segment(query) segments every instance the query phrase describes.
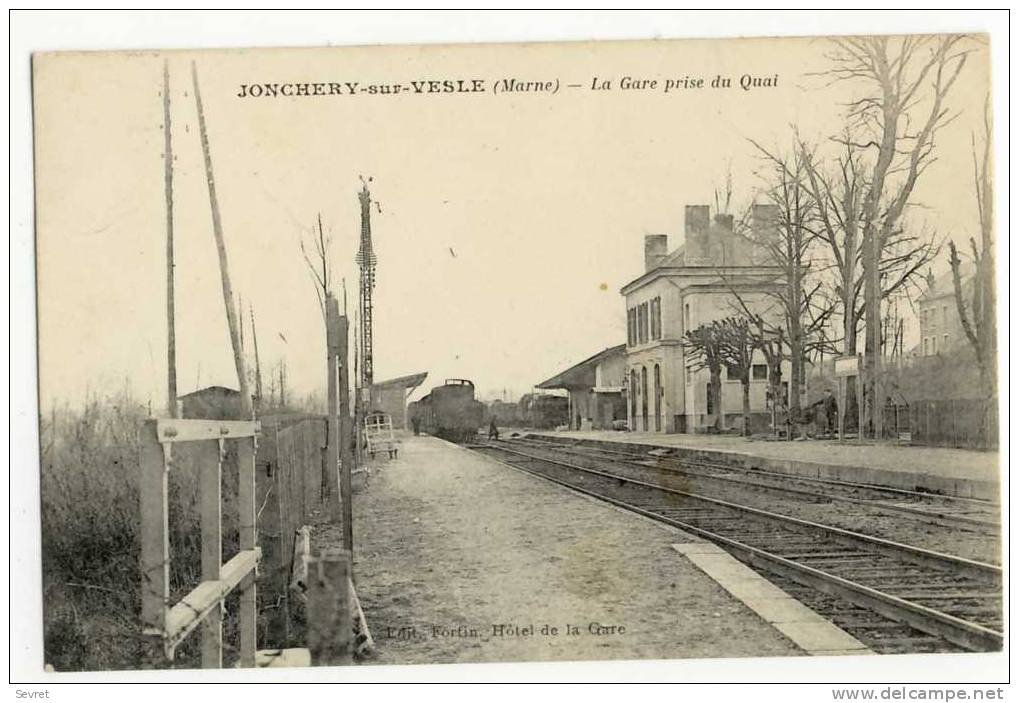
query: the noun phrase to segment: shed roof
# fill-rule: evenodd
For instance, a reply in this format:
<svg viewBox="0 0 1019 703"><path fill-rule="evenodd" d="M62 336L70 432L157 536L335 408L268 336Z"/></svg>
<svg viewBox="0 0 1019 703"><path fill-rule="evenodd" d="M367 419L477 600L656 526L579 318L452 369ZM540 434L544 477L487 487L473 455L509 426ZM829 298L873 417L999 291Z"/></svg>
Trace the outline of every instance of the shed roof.
<svg viewBox="0 0 1019 703"><path fill-rule="evenodd" d="M595 369L598 363L615 355L622 356L625 352L625 343L600 351L588 358L535 386L541 389L564 389L594 387L595 383Z"/></svg>
<svg viewBox="0 0 1019 703"><path fill-rule="evenodd" d="M420 372L378 382L372 384L373 389L397 388L411 389L416 388L424 381L427 376L427 372Z"/></svg>
<svg viewBox="0 0 1019 703"><path fill-rule="evenodd" d="M214 385L195 390L187 394L179 395L178 399L182 400L186 398L203 396L212 393L220 393L225 395L240 394L239 390L221 386Z"/></svg>

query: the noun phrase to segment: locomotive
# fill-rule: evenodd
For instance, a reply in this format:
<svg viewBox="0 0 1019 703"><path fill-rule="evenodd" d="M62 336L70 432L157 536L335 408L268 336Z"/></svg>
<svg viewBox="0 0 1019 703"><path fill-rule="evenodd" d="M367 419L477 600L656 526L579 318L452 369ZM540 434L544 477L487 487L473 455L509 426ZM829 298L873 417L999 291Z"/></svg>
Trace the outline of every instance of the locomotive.
<svg viewBox="0 0 1019 703"><path fill-rule="evenodd" d="M470 380L462 379L447 379L444 384L433 388L429 394L408 406L408 416L416 431L423 431L434 436L455 442L465 442L476 436L484 420L485 408L484 404L476 400L474 384Z"/></svg>

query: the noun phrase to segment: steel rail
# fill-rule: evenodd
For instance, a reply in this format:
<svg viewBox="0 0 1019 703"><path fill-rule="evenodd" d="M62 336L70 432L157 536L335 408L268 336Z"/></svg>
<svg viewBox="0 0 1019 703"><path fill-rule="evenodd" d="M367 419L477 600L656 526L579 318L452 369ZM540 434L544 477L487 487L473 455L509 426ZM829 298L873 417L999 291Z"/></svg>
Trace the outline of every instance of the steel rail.
<svg viewBox="0 0 1019 703"><path fill-rule="evenodd" d="M858 488L878 492L886 490L895 493L905 493L916 496L957 499L953 497L881 487L873 487L869 484L831 481L769 471L687 460L674 457L653 457L659 461L653 466L649 464L652 458L638 458L634 453L580 444L566 444L524 439L533 447L583 455L575 450L591 450L608 454L619 454L626 458L614 460L636 467L647 468L765 490L860 505L881 512L906 515L924 522L957 529L978 528L984 533L1000 534L1000 523L980 518L928 510L906 506L885 504L877 501L776 485L757 483L752 480L715 475L689 468L703 466L752 475L756 474L786 481L819 481L844 487ZM958 498L958 500L970 501L975 499Z"/></svg>
<svg viewBox="0 0 1019 703"><path fill-rule="evenodd" d="M890 619L907 624L916 629L942 638L959 646L974 651L994 651L1002 649L1003 634L995 630L907 600L791 560L781 556L697 526L655 512L522 466L489 455L492 460L655 520L695 534L735 550L749 562L785 576L808 587L845 598L854 603L870 609ZM479 446L519 455L533 461L539 461L616 480L622 480L662 491L678 493L696 498L694 494L687 494L589 469L492 445ZM767 511L749 510L769 516ZM839 532L847 532L836 528L827 528ZM727 503L726 507L739 507ZM726 502L707 499L722 504ZM808 522L791 519L799 523Z"/></svg>
<svg viewBox="0 0 1019 703"><path fill-rule="evenodd" d="M828 525L702 495L646 482L595 469L535 455L502 446L492 446L497 450L509 452L540 461L545 461L572 469L632 484L721 506L786 524L792 524L832 535L844 541L873 548L878 552L901 559L905 556L914 563L925 566L935 564L980 577L1000 580L1002 571L1000 566L880 538Z"/></svg>

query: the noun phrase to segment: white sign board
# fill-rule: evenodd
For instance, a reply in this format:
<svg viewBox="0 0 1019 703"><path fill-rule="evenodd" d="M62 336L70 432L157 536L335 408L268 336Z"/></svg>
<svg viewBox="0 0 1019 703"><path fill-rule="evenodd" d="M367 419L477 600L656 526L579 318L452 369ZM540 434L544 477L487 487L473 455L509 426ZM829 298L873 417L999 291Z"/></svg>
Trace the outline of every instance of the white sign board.
<svg viewBox="0 0 1019 703"><path fill-rule="evenodd" d="M840 378L854 376L858 376L859 372L860 360L858 356L836 357L834 364L834 368L835 376Z"/></svg>

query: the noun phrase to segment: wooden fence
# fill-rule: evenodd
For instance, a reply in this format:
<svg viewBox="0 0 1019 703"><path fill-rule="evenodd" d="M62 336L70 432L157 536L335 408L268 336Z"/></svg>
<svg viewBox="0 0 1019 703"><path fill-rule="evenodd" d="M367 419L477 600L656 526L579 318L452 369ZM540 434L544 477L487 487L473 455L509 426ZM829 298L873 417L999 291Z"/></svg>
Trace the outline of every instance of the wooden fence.
<svg viewBox="0 0 1019 703"><path fill-rule="evenodd" d="M996 399L952 399L948 400L927 400L913 401L910 406L910 422L911 444L921 445L982 449L996 449L998 445L998 416Z"/></svg>
<svg viewBox="0 0 1019 703"><path fill-rule="evenodd" d="M325 508L329 490L328 471L323 471L327 461L327 425L325 416L306 416L294 419L281 416L264 420L257 461L258 473L257 493L259 501L258 522L260 542L265 556L261 570L263 585L262 611L267 613L267 639L281 647L291 646L293 642L292 624L294 611L293 593L290 587L295 543L299 529L310 522L313 515Z"/></svg>

